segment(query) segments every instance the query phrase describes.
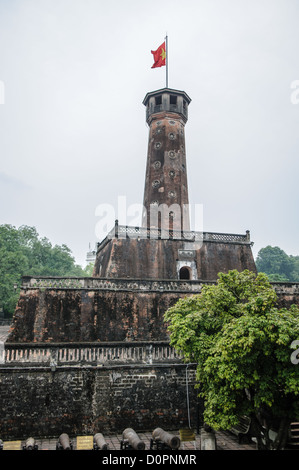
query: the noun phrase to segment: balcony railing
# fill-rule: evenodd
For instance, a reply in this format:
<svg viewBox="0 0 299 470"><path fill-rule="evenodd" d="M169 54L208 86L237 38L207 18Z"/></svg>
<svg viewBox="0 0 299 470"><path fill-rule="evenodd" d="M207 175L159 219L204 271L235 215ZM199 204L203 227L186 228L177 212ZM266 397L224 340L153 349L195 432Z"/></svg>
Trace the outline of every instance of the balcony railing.
<svg viewBox="0 0 299 470"><path fill-rule="evenodd" d="M101 367L115 365L145 364L152 365L152 364L181 362L182 357L166 342L121 342L117 343L41 343L5 343L4 347L0 350L0 365L44 366L53 368L71 365L91 365Z"/></svg>
<svg viewBox="0 0 299 470"><path fill-rule="evenodd" d="M160 104L152 106L147 106L146 111L146 121L153 114L159 113L164 111L167 112L171 112L183 115L186 120L188 119L188 107L186 106L187 107L180 106L176 104L169 104L167 105Z"/></svg>
<svg viewBox="0 0 299 470"><path fill-rule="evenodd" d="M98 245L98 249L102 244L106 244L107 240L114 238L129 238L152 239L170 239L194 242L200 242L204 241L209 242L228 243L251 244L250 237L250 232L248 231L244 234L234 234L211 232L185 231L171 230L155 228L149 228L134 226L119 225L116 220L115 225L102 242Z"/></svg>

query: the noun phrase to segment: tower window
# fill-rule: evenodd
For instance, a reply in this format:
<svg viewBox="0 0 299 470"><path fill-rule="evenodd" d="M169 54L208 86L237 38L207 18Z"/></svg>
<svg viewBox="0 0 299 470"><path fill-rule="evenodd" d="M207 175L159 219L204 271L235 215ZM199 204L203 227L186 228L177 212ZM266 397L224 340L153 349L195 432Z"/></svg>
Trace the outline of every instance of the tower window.
<svg viewBox="0 0 299 470"><path fill-rule="evenodd" d="M161 105L162 103L162 96L160 95L161 96L157 96L155 99L155 104L157 105Z"/></svg>
<svg viewBox="0 0 299 470"><path fill-rule="evenodd" d="M170 104L175 105L177 104L177 97L173 95L170 95Z"/></svg>
<svg viewBox="0 0 299 470"><path fill-rule="evenodd" d="M182 280L190 280L190 271L188 267L182 267L179 272L179 279Z"/></svg>

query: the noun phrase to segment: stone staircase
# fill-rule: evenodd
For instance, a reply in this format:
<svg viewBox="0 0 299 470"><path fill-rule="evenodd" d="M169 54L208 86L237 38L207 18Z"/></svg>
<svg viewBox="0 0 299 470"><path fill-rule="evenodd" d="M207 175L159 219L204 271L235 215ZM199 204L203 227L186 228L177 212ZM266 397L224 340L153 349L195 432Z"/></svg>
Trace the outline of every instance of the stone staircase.
<svg viewBox="0 0 299 470"><path fill-rule="evenodd" d="M299 450L299 422L292 422L290 426L290 436L287 445L288 448Z"/></svg>

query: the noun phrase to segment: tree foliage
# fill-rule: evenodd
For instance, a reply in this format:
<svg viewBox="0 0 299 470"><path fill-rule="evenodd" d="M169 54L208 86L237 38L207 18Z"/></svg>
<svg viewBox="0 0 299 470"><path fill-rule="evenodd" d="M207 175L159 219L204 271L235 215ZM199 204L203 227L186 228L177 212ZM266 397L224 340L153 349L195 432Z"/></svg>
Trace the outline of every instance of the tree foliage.
<svg viewBox="0 0 299 470"><path fill-rule="evenodd" d="M256 266L258 271L266 273L268 276L270 281L287 282L299 282L299 256L287 255L281 248L277 247L268 246L259 250L256 260Z"/></svg>
<svg viewBox="0 0 299 470"><path fill-rule="evenodd" d="M36 276L83 276L87 273L78 265L76 265L70 249L64 244L52 246L51 242L46 238L41 238L34 227L22 226L18 229L10 225L0 225L0 307L2 307L6 315L11 315L14 311L18 298L19 292L14 286L19 286L23 275Z"/></svg>
<svg viewBox="0 0 299 470"><path fill-rule="evenodd" d="M290 422L299 418L299 367L291 362L291 343L299 338L299 309L293 306L290 310L275 308L276 294L265 274L256 275L248 271L238 272L234 270L226 274L221 273L216 284L203 287L201 294L180 300L166 312L165 319L169 325L171 344L182 353L186 362L196 362L199 394L204 400L204 421L215 429L229 429L238 423L240 416L246 415L250 417L259 448L282 448L285 443ZM270 438L270 430L276 431L277 435L274 442Z"/></svg>

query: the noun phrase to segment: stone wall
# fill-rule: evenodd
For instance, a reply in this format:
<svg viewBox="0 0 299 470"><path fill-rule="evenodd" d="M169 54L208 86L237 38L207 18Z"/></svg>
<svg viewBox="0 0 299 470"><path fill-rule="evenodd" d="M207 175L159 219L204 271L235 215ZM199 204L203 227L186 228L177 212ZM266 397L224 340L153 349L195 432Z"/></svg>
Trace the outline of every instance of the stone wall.
<svg viewBox="0 0 299 470"><path fill-rule="evenodd" d="M138 292L115 290L55 289L27 289L21 292L13 320L8 342L30 342L43 341L47 342L72 341L96 341L153 340L157 341L168 339L167 327L163 320L163 316L167 309L174 304L183 293L165 292Z"/></svg>
<svg viewBox="0 0 299 470"><path fill-rule="evenodd" d="M280 308L289 308L294 304L299 306L299 283L286 283L275 282L271 283L277 295L277 299L278 299L277 303Z"/></svg>
<svg viewBox="0 0 299 470"><path fill-rule="evenodd" d="M164 319L164 313L182 297L200 293L203 286L214 282L186 281L165 281L87 278L24 278L23 286L13 320L8 342L18 343L30 342L119 341L167 341L169 337ZM273 283L278 299L278 306L290 307L293 303L299 305L299 283Z"/></svg>
<svg viewBox="0 0 299 470"><path fill-rule="evenodd" d="M119 432L129 426L139 430L151 430L158 426L176 430L187 425L187 383L190 396L190 412L192 427L197 425L197 414L202 417L194 387L195 375L194 365L187 367L166 341L130 341L130 336L167 336L166 326L162 322L164 310L181 296L192 295L199 292L206 283L174 281L135 281L92 279L26 278L9 338L0 351L0 439L20 439L26 436L58 436L64 431L71 435L101 432ZM274 283L279 306L289 307L293 303L299 304L299 284L288 284ZM123 311L121 305L129 299L135 299L135 304ZM99 337L113 336L113 342L109 343ZM84 343L75 343L78 337L83 339ZM120 335L125 341L115 341ZM57 337L61 343L54 342ZM45 343L39 343L41 337Z"/></svg>
<svg viewBox="0 0 299 470"><path fill-rule="evenodd" d="M5 363L0 366L0 415L0 437L7 440L27 437L31 435L35 437L58 437L63 431L71 435L120 432L127 427L132 427L137 431L151 431L156 427L177 430L188 425L188 415L192 425L196 430L198 416L202 411L198 404L197 394L194 388L195 380L195 366L183 364L167 345L154 344L125 344L102 345L107 354L97 356L100 361L95 361L92 349L100 345L76 345L77 349L85 352L85 360L73 361L66 352L66 345L56 345L56 352L64 349L64 356L56 363L50 360L52 354L42 353L44 345L34 345L39 359L34 362L32 352L28 353L28 346L23 348L23 360L19 349L17 356L12 346L6 346ZM93 360L86 358L88 349Z"/></svg>

